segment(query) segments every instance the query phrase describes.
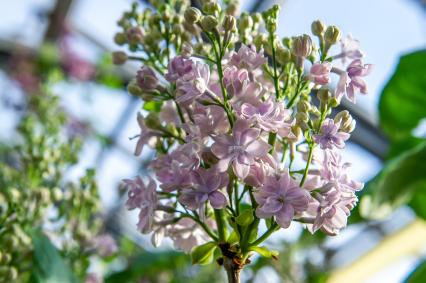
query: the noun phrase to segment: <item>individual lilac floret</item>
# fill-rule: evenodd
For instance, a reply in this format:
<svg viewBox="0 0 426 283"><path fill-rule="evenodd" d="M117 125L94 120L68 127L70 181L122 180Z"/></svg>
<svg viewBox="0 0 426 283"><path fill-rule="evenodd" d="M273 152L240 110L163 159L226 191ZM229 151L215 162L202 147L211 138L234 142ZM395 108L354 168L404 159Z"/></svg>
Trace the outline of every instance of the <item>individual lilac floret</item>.
<svg viewBox="0 0 426 283"><path fill-rule="evenodd" d="M194 61L191 60L182 56L175 56L170 62L168 66L168 72L165 76L166 80L170 82L175 82L180 78L192 72L194 64Z"/></svg>
<svg viewBox="0 0 426 283"><path fill-rule="evenodd" d="M191 189L187 189L183 191L181 196L179 199L181 203L189 208L189 209L194 210L201 208L208 200L213 208L218 209L225 207L227 203L225 195L219 190L225 187L228 183L228 174L218 172L214 169L210 169L206 170L201 168L196 171L193 171L191 175L192 183L193 184Z"/></svg>
<svg viewBox="0 0 426 283"><path fill-rule="evenodd" d="M316 84L323 85L327 85L330 81L330 72L332 68L332 67L331 63L327 62L323 63L317 63L313 64L310 70L309 79Z"/></svg>
<svg viewBox="0 0 426 283"><path fill-rule="evenodd" d="M309 200L309 195L307 191L299 187L298 182L292 179L287 170L278 177L272 176L267 177L264 185L254 192L254 196L259 206L256 208L256 215L260 218L268 218L275 216L278 224L283 228L288 228L295 214L300 213L307 209Z"/></svg>
<svg viewBox="0 0 426 283"><path fill-rule="evenodd" d="M223 83L225 87L230 98L236 96L244 95L243 90L248 86L246 85L250 82L249 79L248 71L245 69L238 69L238 68L234 66L229 66L231 67L228 67L224 70Z"/></svg>
<svg viewBox="0 0 426 283"><path fill-rule="evenodd" d="M162 135L162 133L161 132L152 130L147 127L145 123L144 117L138 111L137 117L137 121L139 125L141 131L138 140L135 150L134 155L139 156L141 153L143 149L144 145L148 144L150 147L154 147L156 142L157 137Z"/></svg>
<svg viewBox="0 0 426 283"><path fill-rule="evenodd" d="M356 101L355 94L359 92L363 94L368 94L367 85L362 78L370 74L374 65L368 64L363 64L360 59L356 59L350 64L348 66L345 72L341 70L335 70L340 76L336 89L336 97L339 101L344 94L351 102L355 103Z"/></svg>
<svg viewBox="0 0 426 283"><path fill-rule="evenodd" d="M334 146L338 148L344 148L345 142L350 136L350 134L340 131L339 130L340 125L340 121L336 124L333 119L327 118L322 124L320 133L313 136L314 142L320 145L321 149L332 149Z"/></svg>
<svg viewBox="0 0 426 283"><path fill-rule="evenodd" d="M176 100L181 103L185 103L190 102L205 93L208 88L209 81L210 77L210 70L208 65L200 62L196 62L194 66L192 71L188 73L181 78L177 80L177 85L180 95Z"/></svg>
<svg viewBox="0 0 426 283"><path fill-rule="evenodd" d="M167 234L172 240L175 248L186 252L190 252L193 247L201 245L209 241L210 240L209 236L205 233L195 221L189 218L183 218L166 230ZM211 223L207 223L208 225Z"/></svg>
<svg viewBox="0 0 426 283"><path fill-rule="evenodd" d="M263 130L270 132L282 132L286 129L287 134L290 133L291 124L290 120L291 116L291 111L285 108L284 103L276 103L274 99L271 98L264 102L258 100L251 103L243 103L240 110L242 118L247 119L254 123Z"/></svg>
<svg viewBox="0 0 426 283"><path fill-rule="evenodd" d="M335 59L341 58L343 64L347 63L346 62L346 59L352 59L352 60L356 59L360 59L364 57L364 52L360 50L360 42L352 37L353 36L349 35L345 38L342 38L340 42L341 42L341 53L338 55L332 57Z"/></svg>
<svg viewBox="0 0 426 283"><path fill-rule="evenodd" d="M266 58L263 55L263 50L260 50L260 52L256 52L256 49L254 45L252 45L249 47L245 45L242 45L238 51L237 53L233 52L230 59L230 64L242 69L246 69L250 71L252 71L258 68L262 65L267 62Z"/></svg>
<svg viewBox="0 0 426 283"><path fill-rule="evenodd" d="M157 205L156 182L151 178L150 178L147 186L138 175L134 180L125 179L123 181L129 189L128 194L128 200L126 203L127 208L130 210L137 208L141 209L140 210L139 217L139 221L137 224L138 229L144 234L148 233L152 231L152 227L154 216L155 209Z"/></svg>
<svg viewBox="0 0 426 283"><path fill-rule="evenodd" d="M137 73L136 79L137 81L138 86L144 91L151 91L155 90L158 84L158 78L157 78L155 73L151 68L146 66L142 66L142 67Z"/></svg>
<svg viewBox="0 0 426 283"><path fill-rule="evenodd" d="M256 158L260 158L266 155L270 147L266 142L259 138L260 134L260 129L249 127L249 122L245 120L237 120L234 125L233 131L232 135L220 135L213 138L215 141L211 148L212 151L215 156L220 159L217 165L218 169L222 172L226 172L231 162L232 164L234 172L239 178L243 179L247 177L250 169L250 165L254 163Z"/></svg>

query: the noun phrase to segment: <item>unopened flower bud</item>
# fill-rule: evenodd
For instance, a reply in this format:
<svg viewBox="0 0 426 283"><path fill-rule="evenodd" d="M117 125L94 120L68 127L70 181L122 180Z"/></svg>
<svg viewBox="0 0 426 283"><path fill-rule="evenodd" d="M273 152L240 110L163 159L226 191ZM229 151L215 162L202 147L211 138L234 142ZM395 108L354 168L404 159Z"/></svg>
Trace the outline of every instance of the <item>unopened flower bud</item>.
<svg viewBox="0 0 426 283"><path fill-rule="evenodd" d="M61 189L59 188L54 188L52 192L52 197L55 202L62 201L63 197L63 193Z"/></svg>
<svg viewBox="0 0 426 283"><path fill-rule="evenodd" d="M153 130L157 130L162 128L162 126L160 120L157 113L150 112L145 119L145 125L149 128Z"/></svg>
<svg viewBox="0 0 426 283"><path fill-rule="evenodd" d="M336 43L340 40L341 35L340 30L337 26L328 26L325 32L324 38L327 45L330 46Z"/></svg>
<svg viewBox="0 0 426 283"><path fill-rule="evenodd" d="M317 36L322 36L324 33L326 29L326 28L325 24L320 20L315 20L311 25L311 29L313 34Z"/></svg>
<svg viewBox="0 0 426 283"><path fill-rule="evenodd" d="M247 14L245 13L241 16L239 26L242 30L251 29L253 26L253 19Z"/></svg>
<svg viewBox="0 0 426 283"><path fill-rule="evenodd" d="M312 41L309 35L304 34L293 39L292 50L293 54L299 57L305 57L309 56L312 50Z"/></svg>
<svg viewBox="0 0 426 283"><path fill-rule="evenodd" d="M137 72L137 74L136 78L138 86L140 87L142 91L151 91L155 90L158 85L158 78L157 78L155 73L150 67L144 66Z"/></svg>
<svg viewBox="0 0 426 283"><path fill-rule="evenodd" d="M15 202L19 201L19 200L21 196L21 192L16 188L11 188L9 191L10 198Z"/></svg>
<svg viewBox="0 0 426 283"><path fill-rule="evenodd" d="M203 6L203 12L209 15L214 15L220 13L221 9L221 6L215 1L213 2L206 2Z"/></svg>
<svg viewBox="0 0 426 283"><path fill-rule="evenodd" d="M252 13L252 18L254 23L258 24L262 22L262 18L263 19L261 14L259 13L254 13L253 15Z"/></svg>
<svg viewBox="0 0 426 283"><path fill-rule="evenodd" d="M191 44L187 42L184 42L182 45L181 55L185 57L189 57L188 58L193 54L193 48Z"/></svg>
<svg viewBox="0 0 426 283"><path fill-rule="evenodd" d="M283 65L287 63L291 60L291 54L289 50L288 49L281 46L278 46L276 50L276 58L279 63Z"/></svg>
<svg viewBox="0 0 426 283"><path fill-rule="evenodd" d="M347 110L345 110L340 112L335 116L334 121L336 123L340 123L340 130L344 131L349 133L353 131L355 128L356 121L355 121Z"/></svg>
<svg viewBox="0 0 426 283"><path fill-rule="evenodd" d="M223 26L223 27L225 30L226 31L235 31L236 29L236 24L237 22L235 17L234 16L226 15L224 19Z"/></svg>
<svg viewBox="0 0 426 283"><path fill-rule="evenodd" d="M132 95L136 96L140 96L143 92L141 88L138 85L136 81L136 79L134 79L130 81L127 87L127 91Z"/></svg>
<svg viewBox="0 0 426 283"><path fill-rule="evenodd" d="M121 45L120 46L125 44L126 42L127 44L127 38L126 34L122 33L116 33L114 37L114 41L117 45Z"/></svg>
<svg viewBox="0 0 426 283"><path fill-rule="evenodd" d="M129 29L128 29L126 34L128 39L129 43L133 44L137 44L141 42L143 37L143 33L141 28L139 27L133 27Z"/></svg>
<svg viewBox="0 0 426 283"><path fill-rule="evenodd" d="M306 113L302 112L299 112L296 114L296 118L297 122L306 122L304 123L308 122L309 118L309 117Z"/></svg>
<svg viewBox="0 0 426 283"><path fill-rule="evenodd" d="M296 138L296 140L300 140L298 139L302 138L303 132L301 128L298 126L296 125L292 127L292 131L294 135Z"/></svg>
<svg viewBox="0 0 426 283"><path fill-rule="evenodd" d="M340 105L340 100L335 97L331 97L329 101L329 105L332 107L336 107Z"/></svg>
<svg viewBox="0 0 426 283"><path fill-rule="evenodd" d="M230 3L226 8L226 13L229 15L236 16L238 15L240 11L238 10L240 10L239 3L237 2L232 2L234 3Z"/></svg>
<svg viewBox="0 0 426 283"><path fill-rule="evenodd" d="M209 16L204 16L201 20L201 25L204 30L208 32L210 32L214 30L217 26L218 25L218 21L214 16L208 15Z"/></svg>
<svg viewBox="0 0 426 283"><path fill-rule="evenodd" d="M297 104L297 108L298 112L302 112L307 113L311 108L311 107L310 103L304 100L302 100Z"/></svg>
<svg viewBox="0 0 426 283"><path fill-rule="evenodd" d="M190 24L194 24L198 22L200 19L202 15L200 10L196 8L192 7L190 7L185 11L184 16L185 20Z"/></svg>
<svg viewBox="0 0 426 283"><path fill-rule="evenodd" d="M263 47L267 47L265 46L268 45L268 39L266 34L260 33L262 34L258 34L254 39L253 42L256 47L257 50L259 50Z"/></svg>
<svg viewBox="0 0 426 283"><path fill-rule="evenodd" d="M125 63L127 61L128 57L126 53L121 51L115 51L114 53L113 51L112 57L113 63L116 65L121 65Z"/></svg>
<svg viewBox="0 0 426 283"><path fill-rule="evenodd" d="M330 93L328 89L319 89L317 93L317 98L321 101L319 102L326 103L328 102L326 101L328 101L330 97Z"/></svg>

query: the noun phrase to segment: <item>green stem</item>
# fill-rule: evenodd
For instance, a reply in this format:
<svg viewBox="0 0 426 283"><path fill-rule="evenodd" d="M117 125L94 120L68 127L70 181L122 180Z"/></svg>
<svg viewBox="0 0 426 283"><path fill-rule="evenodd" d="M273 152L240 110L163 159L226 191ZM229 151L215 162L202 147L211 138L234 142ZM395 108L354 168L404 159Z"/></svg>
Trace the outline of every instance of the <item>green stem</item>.
<svg viewBox="0 0 426 283"><path fill-rule="evenodd" d="M275 223L277 222L273 222L270 228L256 240L252 243L251 242L250 246L257 246L267 239L270 235L279 229L279 226Z"/></svg>
<svg viewBox="0 0 426 283"><path fill-rule="evenodd" d="M214 210L218 233L220 242L225 242L226 240L226 229L223 211L223 209L216 209Z"/></svg>
<svg viewBox="0 0 426 283"><path fill-rule="evenodd" d="M309 146L309 153L307 163L304 171L303 176L300 183L300 187L302 187L306 179L312 159L313 155L314 144L311 143Z"/></svg>

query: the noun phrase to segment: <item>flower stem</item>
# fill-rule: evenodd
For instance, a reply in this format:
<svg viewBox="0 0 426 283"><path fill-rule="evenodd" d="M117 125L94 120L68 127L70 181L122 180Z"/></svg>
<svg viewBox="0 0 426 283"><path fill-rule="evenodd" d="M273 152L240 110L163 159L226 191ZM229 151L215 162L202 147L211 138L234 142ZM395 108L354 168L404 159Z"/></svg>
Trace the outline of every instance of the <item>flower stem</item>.
<svg viewBox="0 0 426 283"><path fill-rule="evenodd" d="M251 242L250 246L257 246L267 239L270 235L276 231L280 227L275 223L277 222L273 222L270 228L256 240L252 243Z"/></svg>
<svg viewBox="0 0 426 283"><path fill-rule="evenodd" d="M216 209L214 210L218 233L220 242L225 242L226 240L226 229L223 211L223 209Z"/></svg>
<svg viewBox="0 0 426 283"><path fill-rule="evenodd" d="M306 179L312 159L313 155L314 144L311 143L309 146L309 153L307 163L304 171L303 176L300 183L300 187L302 187Z"/></svg>

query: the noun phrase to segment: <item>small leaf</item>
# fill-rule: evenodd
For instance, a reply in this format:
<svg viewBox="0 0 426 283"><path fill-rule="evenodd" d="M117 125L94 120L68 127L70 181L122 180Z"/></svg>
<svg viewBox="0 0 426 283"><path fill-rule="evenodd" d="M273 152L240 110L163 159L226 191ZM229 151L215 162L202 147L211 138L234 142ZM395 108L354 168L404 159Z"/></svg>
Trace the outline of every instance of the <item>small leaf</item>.
<svg viewBox="0 0 426 283"><path fill-rule="evenodd" d="M263 246L259 246L257 247L252 247L249 249L256 252L259 254L264 257L268 258L272 258L277 259L279 254L279 252L274 250L269 250L267 247Z"/></svg>
<svg viewBox="0 0 426 283"><path fill-rule="evenodd" d="M152 100L152 101L145 102L143 106L143 109L148 111L151 112L160 112L162 107L163 103L162 101L156 101Z"/></svg>
<svg viewBox="0 0 426 283"><path fill-rule="evenodd" d="M43 283L55 283L59 282L66 283L76 283L80 282L74 274L73 274L71 269L61 257L57 249L53 245L47 237L39 231L34 231L32 234L32 238L34 246L34 265L33 269L32 278L34 282Z"/></svg>
<svg viewBox="0 0 426 283"><path fill-rule="evenodd" d="M229 238L228 236L227 242L231 244L231 245L236 243L238 242L240 238L238 232L234 230L234 232L233 230L231 234L230 232Z"/></svg>
<svg viewBox="0 0 426 283"><path fill-rule="evenodd" d="M413 271L404 281L404 283L422 283L426 282L426 260L425 260L416 267Z"/></svg>
<svg viewBox="0 0 426 283"><path fill-rule="evenodd" d="M211 263L213 259L214 251L215 250L217 246L215 242L209 242L207 243L193 248L192 253L191 251L192 264L202 264L200 265Z"/></svg>
<svg viewBox="0 0 426 283"><path fill-rule="evenodd" d="M410 201L415 194L423 191L426 187L426 162L426 141L418 146L405 152L397 157L391 160L386 164L381 172L371 181L367 185L362 196L360 206L360 213L363 217L371 219L380 219L388 216L396 208Z"/></svg>
<svg viewBox="0 0 426 283"><path fill-rule="evenodd" d="M253 222L254 220L252 209L249 209L244 211L235 219L237 224L241 226L247 226Z"/></svg>

